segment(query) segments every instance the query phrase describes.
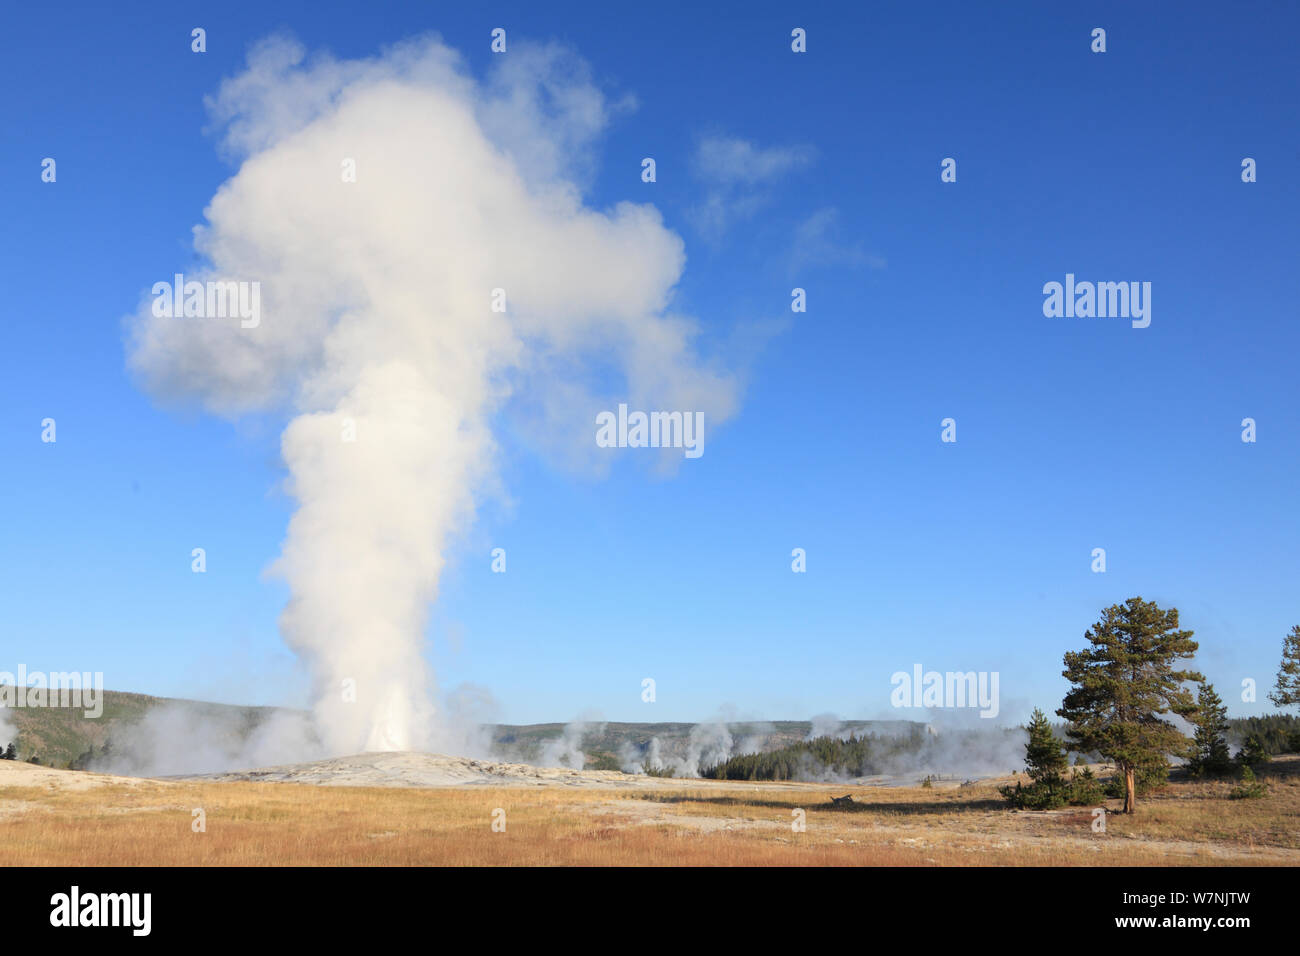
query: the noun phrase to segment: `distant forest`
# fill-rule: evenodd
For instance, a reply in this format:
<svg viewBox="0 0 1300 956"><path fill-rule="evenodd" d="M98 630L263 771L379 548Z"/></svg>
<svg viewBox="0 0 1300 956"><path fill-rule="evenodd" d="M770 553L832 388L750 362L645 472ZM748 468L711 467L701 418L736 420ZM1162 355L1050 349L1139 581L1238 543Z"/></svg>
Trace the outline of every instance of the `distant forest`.
<svg viewBox="0 0 1300 956"><path fill-rule="evenodd" d="M941 771L965 750L977 754L988 751L992 740L1002 743L1004 738L1020 734L1018 730L1003 730L946 732L940 738L917 725L901 735L851 735L845 738L825 736L785 746L768 752L737 755L718 764L700 769L700 776L708 779L743 780L815 780L830 777L861 777L900 771L900 767Z"/></svg>
<svg viewBox="0 0 1300 956"><path fill-rule="evenodd" d="M1296 751L1296 736L1300 734L1300 717L1291 715L1273 714L1260 717L1240 718L1228 718L1226 735L1239 741L1244 741L1253 736L1260 740L1266 753L1273 755Z"/></svg>
<svg viewBox="0 0 1300 956"><path fill-rule="evenodd" d="M944 771L944 763L961 754L965 743L974 753L987 748L990 733L1018 734L1019 730L974 732L948 732L937 738L921 727L914 727L908 734L883 736L872 734L839 738L826 736L785 746L768 752L737 755L719 764L699 769L700 777L723 780L816 780L828 777L863 777L897 771L901 765L920 770ZM1228 721L1228 735L1243 740L1254 735L1260 740L1266 753L1274 755L1290 752L1295 735L1300 733L1300 716L1275 714L1261 717L1237 718ZM1101 761L1098 754L1080 755L1091 762ZM1053 728L1059 737L1064 737L1064 723Z"/></svg>

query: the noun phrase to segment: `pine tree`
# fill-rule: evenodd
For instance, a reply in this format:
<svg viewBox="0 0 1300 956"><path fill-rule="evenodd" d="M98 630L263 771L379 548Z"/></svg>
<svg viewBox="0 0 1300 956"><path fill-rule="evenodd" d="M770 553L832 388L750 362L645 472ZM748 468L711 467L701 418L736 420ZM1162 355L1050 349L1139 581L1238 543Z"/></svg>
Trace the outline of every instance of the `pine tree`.
<svg viewBox="0 0 1300 956"><path fill-rule="evenodd" d="M1073 684L1057 714L1069 723L1068 735L1076 751L1100 753L1115 763L1124 783L1124 813L1136 812L1136 775L1139 770L1164 761L1165 755L1192 756L1192 742L1176 727L1160 717L1169 712L1188 718L1196 712L1196 702L1184 682L1203 682L1205 677L1194 671L1175 670L1177 660L1194 656L1198 646L1192 639L1193 632L1180 630L1177 608L1164 609L1135 597L1104 610L1101 619L1084 635L1093 647L1065 654L1063 675Z"/></svg>
<svg viewBox="0 0 1300 956"><path fill-rule="evenodd" d="M1262 739L1257 734L1251 734L1245 740L1236 758L1238 764L1248 768L1252 768L1271 761L1271 757Z"/></svg>
<svg viewBox="0 0 1300 956"><path fill-rule="evenodd" d="M1300 625L1296 625L1284 639L1282 658L1275 689L1269 696L1273 703L1281 707L1300 705Z"/></svg>
<svg viewBox="0 0 1300 956"><path fill-rule="evenodd" d="M4 752L0 759L9 760L17 760L15 743L10 742Z"/></svg>
<svg viewBox="0 0 1300 956"><path fill-rule="evenodd" d="M1036 707L1027 728L1029 736L1026 746L1026 771L1031 780L1044 786L1049 790L1058 789L1063 780L1063 773L1067 766L1067 760L1060 741L1055 736L1046 715Z"/></svg>
<svg viewBox="0 0 1300 956"><path fill-rule="evenodd" d="M1229 793L1229 799L1242 799L1261 798L1267 795L1267 788L1262 782L1258 781L1250 765L1243 765L1242 770L1241 784Z"/></svg>
<svg viewBox="0 0 1300 956"><path fill-rule="evenodd" d="M1027 726L1028 736L1025 760L1026 772L1030 779L1029 785L1025 786L1018 780L1014 786L1003 786L998 789L1011 806L1021 809L1046 810L1062 806L1067 800L1069 785L1063 775L1067 765L1067 759L1060 742L1055 736L1045 714L1036 707Z"/></svg>
<svg viewBox="0 0 1300 956"><path fill-rule="evenodd" d="M1224 734L1228 727L1227 709L1211 683L1206 683L1199 688L1197 698L1197 711L1194 722L1196 728L1194 737L1195 753L1190 762L1190 768L1194 774L1222 774L1231 768L1231 756Z"/></svg>

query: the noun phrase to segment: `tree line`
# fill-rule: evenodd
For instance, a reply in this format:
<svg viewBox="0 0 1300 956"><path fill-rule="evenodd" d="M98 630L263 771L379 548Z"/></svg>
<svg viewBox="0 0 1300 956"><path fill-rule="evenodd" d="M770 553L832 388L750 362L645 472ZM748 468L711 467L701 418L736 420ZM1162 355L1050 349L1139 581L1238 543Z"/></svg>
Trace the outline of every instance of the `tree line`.
<svg viewBox="0 0 1300 956"><path fill-rule="evenodd" d="M739 780L806 780L827 777L860 777L886 773L904 763L919 769L942 769L944 755L968 742L971 748L987 743L987 732L962 732L945 734L942 744L923 727L912 725L907 733L899 735L851 734L846 738L825 736L792 744L772 751L737 755L713 765L699 768L699 776L710 779ZM1008 729L1000 732L1010 735L1016 732Z"/></svg>
<svg viewBox="0 0 1300 956"><path fill-rule="evenodd" d="M846 739L825 736L789 745L772 751L734 756L713 766L699 768L699 775L704 778L726 780L793 780L826 775L849 776L864 776L876 773L888 758L899 753L916 751L924 742L918 736L919 728L913 728L909 735L900 737L879 737L873 734L851 735Z"/></svg>

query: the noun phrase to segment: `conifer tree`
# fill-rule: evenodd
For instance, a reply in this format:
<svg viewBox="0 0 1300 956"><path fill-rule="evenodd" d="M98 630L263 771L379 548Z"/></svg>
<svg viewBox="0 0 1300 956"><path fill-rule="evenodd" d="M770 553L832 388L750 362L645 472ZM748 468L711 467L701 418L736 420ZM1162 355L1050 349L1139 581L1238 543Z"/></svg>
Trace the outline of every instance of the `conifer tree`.
<svg viewBox="0 0 1300 956"><path fill-rule="evenodd" d="M1078 652L1065 653L1063 674L1073 685L1057 713L1070 724L1067 734L1075 751L1099 753L1114 762L1124 781L1124 813L1136 812L1136 775L1139 770L1168 755L1191 757L1193 744L1179 729L1161 717L1169 712L1188 718L1196 712L1196 702L1184 683L1205 681L1196 671L1174 669L1180 659L1193 657L1198 646L1190 631L1180 630L1177 608L1165 610L1136 596L1123 603L1105 609L1100 620L1084 636L1093 646Z"/></svg>
<svg viewBox="0 0 1300 956"><path fill-rule="evenodd" d="M1300 705L1300 625L1296 625L1284 639L1282 659L1274 691L1269 694L1270 700L1280 707Z"/></svg>
<svg viewBox="0 0 1300 956"><path fill-rule="evenodd" d="M1069 786L1063 775L1068 763L1060 741L1055 736L1046 715L1036 707L1026 728L1028 732L1025 755L1025 767L1031 783L1025 787L1018 779L1014 786L1003 786L998 789L1011 806L1020 809L1044 810L1057 808L1067 802Z"/></svg>
<svg viewBox="0 0 1300 956"><path fill-rule="evenodd" d="M1029 736L1026 746L1026 771L1031 780L1046 787L1050 791L1058 790L1063 781L1063 774L1067 766L1067 760L1060 741L1055 736L1046 715L1036 707L1027 728Z"/></svg>
<svg viewBox="0 0 1300 956"><path fill-rule="evenodd" d="M1271 757L1262 739L1256 734L1251 734L1245 740L1236 758L1237 762L1244 767L1253 768L1270 761Z"/></svg>
<svg viewBox="0 0 1300 956"><path fill-rule="evenodd" d="M1228 727L1227 709L1211 683L1200 685L1197 697L1197 712L1194 720L1195 730L1194 738L1195 754L1190 761L1192 773L1221 774L1231 769L1231 754L1224 734Z"/></svg>

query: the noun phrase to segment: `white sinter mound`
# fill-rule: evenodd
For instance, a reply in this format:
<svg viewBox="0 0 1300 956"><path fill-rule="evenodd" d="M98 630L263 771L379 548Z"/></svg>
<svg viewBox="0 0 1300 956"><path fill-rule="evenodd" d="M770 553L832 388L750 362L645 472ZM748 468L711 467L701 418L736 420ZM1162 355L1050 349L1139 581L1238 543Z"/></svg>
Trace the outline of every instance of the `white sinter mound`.
<svg viewBox="0 0 1300 956"><path fill-rule="evenodd" d="M374 752L304 763L238 771L187 776L184 780L292 782L319 785L422 788L427 787L480 785L511 786L643 787L657 779L613 771L583 771L561 768L547 768L417 752Z"/></svg>

